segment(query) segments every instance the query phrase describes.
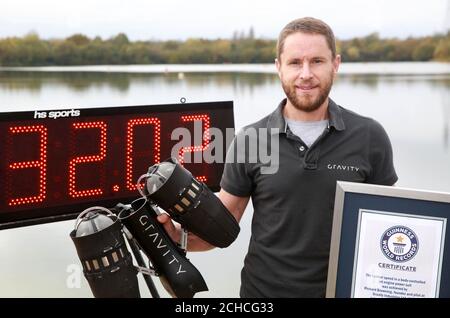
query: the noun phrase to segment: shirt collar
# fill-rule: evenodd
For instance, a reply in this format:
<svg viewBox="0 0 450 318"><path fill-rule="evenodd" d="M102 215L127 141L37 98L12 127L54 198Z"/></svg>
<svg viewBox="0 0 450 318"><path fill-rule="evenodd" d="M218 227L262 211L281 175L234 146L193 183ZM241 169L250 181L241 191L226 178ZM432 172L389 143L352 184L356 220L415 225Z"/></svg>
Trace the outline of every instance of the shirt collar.
<svg viewBox="0 0 450 318"><path fill-rule="evenodd" d="M267 127L271 134L283 133L287 132L288 127L283 115L283 109L286 104L287 100L285 97L280 103L275 111L270 115L267 123ZM329 122L329 126L334 128L339 131L345 130L345 124L342 117L342 112L339 106L330 98L328 98L329 102L328 106Z"/></svg>

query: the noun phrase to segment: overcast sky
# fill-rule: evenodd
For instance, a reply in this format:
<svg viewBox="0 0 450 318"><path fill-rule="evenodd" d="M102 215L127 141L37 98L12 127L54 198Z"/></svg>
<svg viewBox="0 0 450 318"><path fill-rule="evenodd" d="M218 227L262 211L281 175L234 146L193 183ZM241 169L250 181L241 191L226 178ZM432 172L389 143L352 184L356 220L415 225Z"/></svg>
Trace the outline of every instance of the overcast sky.
<svg viewBox="0 0 450 318"><path fill-rule="evenodd" d="M373 32L379 32L382 37L400 37L429 35L446 30L450 26L449 0L305 0L116 0L0 0L0 38L11 36L22 36L32 31L36 32L43 38L63 38L76 33L82 33L90 37L99 36L108 38L121 32L126 33L131 40L158 40L196 38L230 38L234 31L247 31L253 26L256 37L276 38L281 28L291 20L303 16L311 16L319 18L330 24L338 38L345 39L357 36L363 36Z"/></svg>

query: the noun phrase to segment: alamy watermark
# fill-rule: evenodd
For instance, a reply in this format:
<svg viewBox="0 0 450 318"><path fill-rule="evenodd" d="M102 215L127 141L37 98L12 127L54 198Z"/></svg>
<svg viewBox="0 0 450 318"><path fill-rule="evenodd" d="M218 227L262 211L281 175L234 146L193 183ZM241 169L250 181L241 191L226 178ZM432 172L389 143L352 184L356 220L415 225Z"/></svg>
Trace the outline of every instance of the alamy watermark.
<svg viewBox="0 0 450 318"><path fill-rule="evenodd" d="M224 163L226 157L226 163L244 163L261 164L261 174L273 174L277 172L279 167L279 129L271 128L247 128L241 131L235 136L235 130L232 128L227 128L224 135L221 129L212 127L202 132L202 124L199 120L194 123L194 132L193 136L189 129L180 127L172 131L171 140L179 141L172 148L171 154L172 158L176 158L184 163ZM226 155L224 151L229 144L230 146Z"/></svg>
<svg viewBox="0 0 450 318"><path fill-rule="evenodd" d="M69 264L66 269L66 271L68 274L66 280L66 287L70 289L72 289L77 288L77 289L81 288L81 282L83 271L81 266L77 264Z"/></svg>

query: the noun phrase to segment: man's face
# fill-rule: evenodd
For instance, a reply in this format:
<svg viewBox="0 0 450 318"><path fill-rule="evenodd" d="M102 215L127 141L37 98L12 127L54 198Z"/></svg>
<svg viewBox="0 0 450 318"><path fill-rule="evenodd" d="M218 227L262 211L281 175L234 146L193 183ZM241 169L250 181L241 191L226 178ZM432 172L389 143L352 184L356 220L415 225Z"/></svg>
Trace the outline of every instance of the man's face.
<svg viewBox="0 0 450 318"><path fill-rule="evenodd" d="M288 36L285 40L284 46L279 60L276 60L276 64L283 88L289 101L296 109L307 112L312 112L319 108L326 101L332 86L334 77L337 72L340 62L340 57L338 54L333 60L331 51L323 35L297 32Z"/></svg>

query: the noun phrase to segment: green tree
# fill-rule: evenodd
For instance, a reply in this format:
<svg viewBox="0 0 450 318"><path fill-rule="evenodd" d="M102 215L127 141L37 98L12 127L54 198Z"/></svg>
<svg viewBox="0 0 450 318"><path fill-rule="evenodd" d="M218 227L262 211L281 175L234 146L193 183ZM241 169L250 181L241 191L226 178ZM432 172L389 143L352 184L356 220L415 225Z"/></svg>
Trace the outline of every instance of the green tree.
<svg viewBox="0 0 450 318"><path fill-rule="evenodd" d="M346 51L347 57L348 57L348 61L353 61L353 62L361 60L360 59L360 52L358 48L354 46L350 46Z"/></svg>
<svg viewBox="0 0 450 318"><path fill-rule="evenodd" d="M66 41L72 42L74 44L78 46L81 46L86 45L90 43L90 39L86 36L82 34L74 34L66 39Z"/></svg>
<svg viewBox="0 0 450 318"><path fill-rule="evenodd" d="M53 49L53 53L54 59L57 65L78 65L82 64L79 52L78 52L76 44L70 41L62 40L64 41L57 41Z"/></svg>
<svg viewBox="0 0 450 318"><path fill-rule="evenodd" d="M421 43L414 49L412 53L412 57L414 61L427 61L432 59L435 50L435 46L431 43L427 42L423 43Z"/></svg>
<svg viewBox="0 0 450 318"><path fill-rule="evenodd" d="M445 38L440 39L433 53L433 57L435 60L444 61L450 61L450 31Z"/></svg>
<svg viewBox="0 0 450 318"><path fill-rule="evenodd" d="M141 41L131 42L123 32L106 40L99 37L91 39L82 34L74 34L65 39L51 40L43 40L35 33L30 33L21 38L15 37L0 39L0 65L17 66L38 65L140 64L163 63L272 63L276 54L276 41L269 39L256 39L254 33L252 26L248 33L235 31L232 39L225 39L209 40L196 38L183 41ZM450 33L419 38L409 38L402 40L394 38L388 39L381 39L378 33L373 33L363 37L337 41L337 50L342 56L343 61L422 61L435 60L450 61Z"/></svg>
<svg viewBox="0 0 450 318"><path fill-rule="evenodd" d="M120 33L114 37L110 40L114 45L119 46L124 46L129 44L130 42L127 36L123 33Z"/></svg>

